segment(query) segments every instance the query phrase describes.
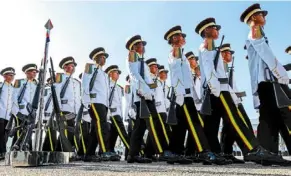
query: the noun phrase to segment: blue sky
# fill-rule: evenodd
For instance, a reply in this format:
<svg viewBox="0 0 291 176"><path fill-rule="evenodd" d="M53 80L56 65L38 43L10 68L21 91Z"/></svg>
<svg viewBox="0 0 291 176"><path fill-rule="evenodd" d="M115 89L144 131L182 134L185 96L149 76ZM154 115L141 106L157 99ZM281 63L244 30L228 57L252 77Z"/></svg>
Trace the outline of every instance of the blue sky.
<svg viewBox="0 0 291 176"><path fill-rule="evenodd" d="M105 48L110 56L106 64L105 68L112 64L117 64L123 71L120 82L124 86L127 69L125 66L125 62L128 52L125 48L125 43L128 38L136 34L140 34L148 43L146 47L146 57L156 57L159 63L163 64L168 68L167 59L170 48L167 43L163 38L165 32L170 28L176 25L181 25L183 30L187 34L185 51L193 51L196 55L198 47L202 41L201 37L194 32L196 25L202 20L208 17L215 17L217 24L222 25L221 34L225 34L225 42L230 42L235 53L235 75L237 79L237 84L240 90L247 92L248 97L244 99L244 104L251 119L258 117L253 109L250 87L250 79L248 67L245 58L246 52L242 49L249 30L247 26L239 21L240 14L253 2L140 2L59 2L37 1L21 1L7 2L0 2L0 20L2 23L0 30L0 45L2 49L0 53L1 67L12 65L17 69L17 78L24 77L20 69L25 64L31 62L40 63L40 59L43 55L45 32L44 25L49 17L52 21L54 28L51 32L51 41L49 51L49 55L53 57L56 67L62 58L70 55L74 57L78 63L77 70L78 74L82 71L86 62L90 62L88 55L95 48L101 46ZM281 63L285 64L290 62L291 57L284 52L285 48L291 44L291 36L289 32L291 28L290 14L291 2L260 2L262 8L269 11L265 32L269 39L273 51ZM217 44L221 41L218 39Z"/></svg>

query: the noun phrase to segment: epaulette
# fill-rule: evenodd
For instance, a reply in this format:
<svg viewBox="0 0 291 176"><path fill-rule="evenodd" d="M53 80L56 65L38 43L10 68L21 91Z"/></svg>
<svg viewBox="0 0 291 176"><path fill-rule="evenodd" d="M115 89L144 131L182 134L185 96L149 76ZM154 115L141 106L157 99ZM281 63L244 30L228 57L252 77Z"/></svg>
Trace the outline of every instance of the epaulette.
<svg viewBox="0 0 291 176"><path fill-rule="evenodd" d="M182 58L182 49L178 47L174 47L172 51L173 57L176 58Z"/></svg>
<svg viewBox="0 0 291 176"><path fill-rule="evenodd" d="M56 83L60 83L64 80L62 80L63 78L63 74L65 73L56 73Z"/></svg>
<svg viewBox="0 0 291 176"><path fill-rule="evenodd" d="M94 64L90 63L87 63L85 67L85 73L90 74L94 73L93 72L93 68Z"/></svg>
<svg viewBox="0 0 291 176"><path fill-rule="evenodd" d="M128 61L131 62L136 62L138 60L138 56L136 52L135 51L131 51L129 52Z"/></svg>
<svg viewBox="0 0 291 176"><path fill-rule="evenodd" d="M14 84L14 88L20 88L22 84L22 81L23 83L24 79L18 79L16 80L15 80Z"/></svg>
<svg viewBox="0 0 291 176"><path fill-rule="evenodd" d="M130 85L125 85L125 87L124 91L126 94L130 94L131 92Z"/></svg>

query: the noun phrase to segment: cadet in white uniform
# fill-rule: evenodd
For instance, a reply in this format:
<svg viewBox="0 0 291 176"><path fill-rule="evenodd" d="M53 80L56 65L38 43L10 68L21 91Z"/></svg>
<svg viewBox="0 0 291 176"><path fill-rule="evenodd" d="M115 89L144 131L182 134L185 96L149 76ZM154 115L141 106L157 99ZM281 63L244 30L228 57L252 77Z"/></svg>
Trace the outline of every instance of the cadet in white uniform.
<svg viewBox="0 0 291 176"><path fill-rule="evenodd" d="M151 138L153 144L156 150L156 153L163 154L163 149L160 143L159 136L158 137L155 127L156 123L157 113L153 98L154 94L153 88L157 87L156 86L150 76L149 68L144 64L144 60L143 55L146 42L142 40L140 35L137 35L130 38L127 42L126 47L129 51L129 55L127 64L128 64L130 75L139 96L134 95L134 101L137 108L136 120L130 141L130 148L129 155L126 162L131 163L136 162L143 163L147 163L152 162L151 159L139 156L140 151L143 138L146 128L149 130L149 134ZM140 119L140 96L146 99L146 104L150 112L150 116L146 119Z"/></svg>
<svg viewBox="0 0 291 176"><path fill-rule="evenodd" d="M66 119L66 125L69 127L74 128L74 125L75 119L81 104L81 85L80 81L75 78L74 79L73 73L74 75L75 68L77 65L73 57L69 56L69 57L64 58L60 61L59 66L60 68L64 70L64 73L57 73L56 76L56 84L55 82L56 92L58 98L60 109L62 113ZM67 131L67 138L68 138L72 145L76 147L74 141L73 133ZM57 150L59 151L61 150L60 139L59 137L58 142Z"/></svg>
<svg viewBox="0 0 291 176"><path fill-rule="evenodd" d="M24 79L19 79L15 81L14 86L13 99L12 114L14 117L16 126L20 125L24 119L28 118L28 112L26 107L28 103L32 103L37 85L37 81L35 79L37 72L38 74L37 65L35 64L26 64L22 69L22 71L26 74L26 78ZM21 130L18 130L15 135L13 139L12 146L18 138L21 133ZM30 147L32 147L31 144Z"/></svg>
<svg viewBox="0 0 291 176"><path fill-rule="evenodd" d="M165 102L164 97L164 88L162 83L158 78L158 66L157 59L155 58L151 58L145 61L150 70L150 75L152 79L157 85L158 86L154 89L154 96L155 104L158 114L157 113L158 116L154 118L154 119L156 126L155 125L158 137L159 135L160 142L164 151L164 155L160 156L159 160L164 161L162 160L166 160L165 155L167 155L167 152L169 148L169 139L166 124L167 114ZM149 136L147 139L147 143L145 151L145 155L150 158L152 158L155 153L154 154L154 149L150 142L151 142Z"/></svg>
<svg viewBox="0 0 291 176"><path fill-rule="evenodd" d="M1 77L2 75L4 79L4 83L0 83L0 160L4 160L6 151L7 133L8 131L5 129L7 124L11 117L11 112L13 101L12 97L13 93L13 88L12 83L13 79L14 81L15 69L11 67L8 67L1 70Z"/></svg>
<svg viewBox="0 0 291 176"><path fill-rule="evenodd" d="M85 71L83 74L82 82L83 92L83 102L85 107L88 108L89 106L89 113L92 119L91 124L91 128L89 136L89 144L86 156L85 155L84 161L100 161L99 157L95 155L95 151L98 143L100 145L100 149L101 155L102 160L108 160L115 159L115 155L111 154L109 151L108 145L109 129L107 123L107 116L109 104L109 97L110 91L109 80L108 76L102 69L109 55L106 53L104 48L100 47L95 49L91 52L89 56L95 63L87 63L85 67Z"/></svg>
<svg viewBox="0 0 291 176"><path fill-rule="evenodd" d="M168 69L167 71L163 65L159 65L158 68L159 72L158 77L159 75L159 80L162 84L162 88L163 92L164 102L167 114L168 114L168 111L170 106L170 102L168 98L169 87L166 82L166 81L168 77ZM166 125L166 121L164 121L165 123ZM168 135L170 134L168 131Z"/></svg>
<svg viewBox="0 0 291 176"><path fill-rule="evenodd" d="M258 138L262 146L271 151L272 152L278 152L277 146L274 146L277 140L277 136L279 131L279 124L283 121L289 130L291 127L291 115L287 105L282 108L278 108L276 101L276 94L274 90L272 80L280 84L281 89L283 89L286 95L288 95L287 99L291 99L288 88L289 80L287 72L273 53L269 45L263 29L266 21L265 18L267 11L262 10L259 4L253 4L242 13L240 20L249 26L250 30L246 43L246 47L249 59L248 60L251 79L252 91L253 95L258 95L260 102L260 106L259 108L260 114L258 130ZM282 98L278 101L281 102Z"/></svg>
<svg viewBox="0 0 291 176"><path fill-rule="evenodd" d="M182 33L181 26L175 26L167 31L165 35L164 34L164 39L168 41L168 44L172 46L172 50L169 55L169 64L171 76L171 83L174 88L176 99L176 116L178 124L172 126L172 133L170 141L170 151L182 158L179 162L184 163L192 163L192 161L182 157L182 155L185 149L184 145L186 130L188 130L189 134L195 142L195 149L199 154L200 159L205 163L203 164L208 164L220 162L209 150L208 143L202 127L200 123L195 105L193 100L197 100L197 95L194 89L194 84L192 75L189 63L183 53L183 48L185 41L186 34Z"/></svg>
<svg viewBox="0 0 291 176"><path fill-rule="evenodd" d="M199 49L199 57L201 61L200 65L201 71L201 76L204 87L208 86L211 91L210 99L212 110L212 115L204 116L204 129L210 144L211 149L216 153L221 153L221 149L218 138L218 131L221 117L224 117L227 123L232 126L233 131L232 132L236 134L236 141L239 146L244 153L244 159L250 161L258 162L263 161L271 162L277 159L277 158L260 146L258 141L253 134L243 122L240 118L237 109L229 91L229 84L221 83L218 78L227 78L224 67L222 59L218 58L217 67L214 66L214 62L217 52L214 45L214 40L218 39L220 26L215 24L215 18L207 18L198 24L195 30L197 34L201 35L204 40ZM220 52L218 56L221 57Z"/></svg>
<svg viewBox="0 0 291 176"><path fill-rule="evenodd" d="M252 133L253 131L252 125L248 116L244 109L244 108L241 102L242 102L242 98L241 97L243 96L241 92L239 92L235 83L234 74L234 68L230 67L229 67L228 63L232 62L233 65L234 61L231 56L235 53L231 49L230 43L226 43L221 46L221 54L225 68L226 73L228 77L230 88L234 93L233 95L232 93L233 101L237 102L238 112L241 119L244 123L250 130ZM242 160L240 160L234 157L232 153L233 153L233 145L235 141L235 137L233 133L232 132L231 126L226 123L228 122L224 120L223 122L223 126L221 134L221 139L220 141L223 154L225 158L230 160L234 163L242 164L245 162Z"/></svg>
<svg viewBox="0 0 291 176"><path fill-rule="evenodd" d="M114 152L115 154L115 150L114 150L117 139L118 135L119 136L123 143L125 147L125 148L129 150L129 138L124 126L123 122L122 103L122 98L124 94L123 86L122 88L117 82L121 73L117 65L110 65L104 72L108 74L110 78L110 86L109 107L111 125L109 138L108 143L109 141L109 148L110 152Z"/></svg>

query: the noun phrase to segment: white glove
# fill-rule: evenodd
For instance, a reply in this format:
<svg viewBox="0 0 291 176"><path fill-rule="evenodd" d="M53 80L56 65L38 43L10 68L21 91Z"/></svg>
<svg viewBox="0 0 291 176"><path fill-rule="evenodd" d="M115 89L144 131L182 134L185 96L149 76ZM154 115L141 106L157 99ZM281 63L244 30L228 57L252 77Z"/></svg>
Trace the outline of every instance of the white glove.
<svg viewBox="0 0 291 176"><path fill-rule="evenodd" d="M213 87L211 88L211 92L214 96L219 97L220 95L220 86L216 86L218 87Z"/></svg>
<svg viewBox="0 0 291 176"><path fill-rule="evenodd" d="M176 95L176 103L181 106L184 104L184 96L182 95Z"/></svg>
<svg viewBox="0 0 291 176"><path fill-rule="evenodd" d="M150 94L145 94L144 97L146 100L152 100L152 95Z"/></svg>
<svg viewBox="0 0 291 176"><path fill-rule="evenodd" d="M279 78L278 81L280 84L288 85L289 83L289 78L284 76L284 77Z"/></svg>

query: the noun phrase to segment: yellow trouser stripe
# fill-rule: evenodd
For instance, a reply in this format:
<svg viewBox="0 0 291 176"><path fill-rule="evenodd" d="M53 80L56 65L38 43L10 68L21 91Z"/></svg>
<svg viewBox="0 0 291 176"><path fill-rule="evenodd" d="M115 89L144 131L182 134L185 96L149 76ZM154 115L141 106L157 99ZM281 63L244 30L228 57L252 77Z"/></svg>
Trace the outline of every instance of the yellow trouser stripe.
<svg viewBox="0 0 291 176"><path fill-rule="evenodd" d="M238 108L237 107L237 111L239 115L239 116L247 127L249 128L248 124L246 122L244 117Z"/></svg>
<svg viewBox="0 0 291 176"><path fill-rule="evenodd" d="M86 153L86 147L83 135L83 131L81 123L80 124L81 138L82 145L83 147L83 151L85 155Z"/></svg>
<svg viewBox="0 0 291 176"><path fill-rule="evenodd" d="M120 128L117 123L113 115L112 119L114 123L115 127L116 127L120 137L121 137L122 140L125 145L128 149L130 148L129 145L126 140L124 136L123 135L123 134L120 129Z"/></svg>
<svg viewBox="0 0 291 176"><path fill-rule="evenodd" d="M202 146L201 145L200 141L194 126L193 124L187 108L185 104L183 106L184 111L186 115L186 118L190 127L191 132L196 142L198 150L198 152L202 152L203 150Z"/></svg>
<svg viewBox="0 0 291 176"><path fill-rule="evenodd" d="M74 140L75 146L77 151L79 151L79 148L76 137L74 134Z"/></svg>
<svg viewBox="0 0 291 176"><path fill-rule="evenodd" d="M68 138L67 125L66 121L65 119L64 124L65 128L64 131L66 138ZM62 111L61 113L61 118L64 118Z"/></svg>
<svg viewBox="0 0 291 176"><path fill-rule="evenodd" d="M134 126L134 121L132 119L131 121L132 125L132 130ZM139 152L143 155L144 155L144 151L142 150Z"/></svg>
<svg viewBox="0 0 291 176"><path fill-rule="evenodd" d="M163 151L158 138L157 135L154 125L153 120L151 114L149 118L150 126L150 127L152 131L155 141L156 144L159 152L162 153Z"/></svg>
<svg viewBox="0 0 291 176"><path fill-rule="evenodd" d="M291 131L289 129L287 125L285 125L288 131L288 134L291 135Z"/></svg>
<svg viewBox="0 0 291 176"><path fill-rule="evenodd" d="M199 120L202 127L204 127L204 122L201 116L200 117L200 113L197 113L198 115Z"/></svg>
<svg viewBox="0 0 291 176"><path fill-rule="evenodd" d="M51 151L54 151L52 139L50 128L48 128L48 132L49 138L50 143Z"/></svg>
<svg viewBox="0 0 291 176"><path fill-rule="evenodd" d="M158 117L161 125L162 127L163 132L167 143L169 146L169 140L167 132L163 121L162 118L158 112Z"/></svg>
<svg viewBox="0 0 291 176"><path fill-rule="evenodd" d="M291 106L288 106L288 108L291 112Z"/></svg>
<svg viewBox="0 0 291 176"><path fill-rule="evenodd" d="M15 116L16 118L15 117L16 120L16 124L18 128L19 125L19 120L17 116ZM20 132L21 131L17 130L17 140L20 136Z"/></svg>
<svg viewBox="0 0 291 176"><path fill-rule="evenodd" d="M102 134L101 129L100 118L95 108L94 104L92 104L92 108L96 119L97 127L98 128L97 131L97 135L99 136L100 142L102 144L100 144L102 151L102 152L106 152L106 150Z"/></svg>
<svg viewBox="0 0 291 176"><path fill-rule="evenodd" d="M242 140L249 150L252 150L253 148L252 146L247 139L237 124L229 107L223 95L221 94L220 93L220 98L225 108L228 115L233 126Z"/></svg>

